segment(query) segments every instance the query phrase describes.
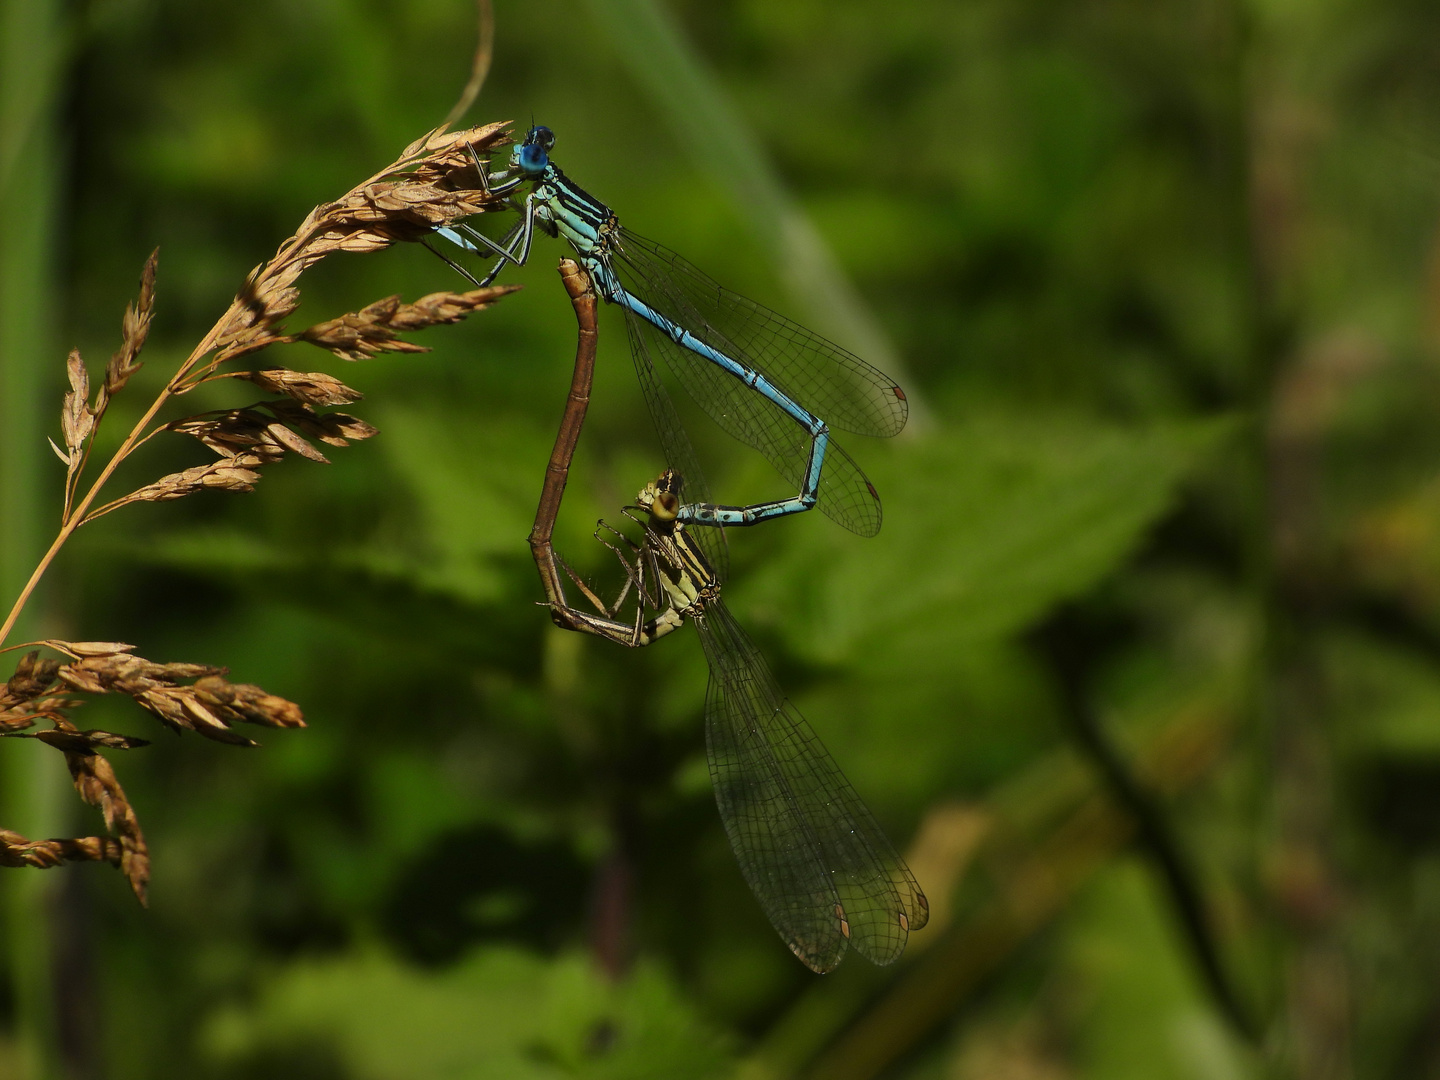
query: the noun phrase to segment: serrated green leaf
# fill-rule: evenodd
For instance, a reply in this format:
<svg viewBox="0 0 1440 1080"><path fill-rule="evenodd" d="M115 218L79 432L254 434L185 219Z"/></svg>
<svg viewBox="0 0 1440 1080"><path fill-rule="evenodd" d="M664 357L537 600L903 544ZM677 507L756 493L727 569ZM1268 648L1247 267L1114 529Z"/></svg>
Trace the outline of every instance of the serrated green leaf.
<svg viewBox="0 0 1440 1080"><path fill-rule="evenodd" d="M1171 504L1176 490L1202 452L1229 426L1209 421L1132 430L1064 417L1028 417L980 422L899 445L872 472L885 497L886 523L876 540L862 543L834 529L812 530L736 589L740 606L785 613L784 625L798 651L833 663L887 637L940 633L953 643L1000 637L1026 626L1060 601L1078 595L1121 563Z"/></svg>

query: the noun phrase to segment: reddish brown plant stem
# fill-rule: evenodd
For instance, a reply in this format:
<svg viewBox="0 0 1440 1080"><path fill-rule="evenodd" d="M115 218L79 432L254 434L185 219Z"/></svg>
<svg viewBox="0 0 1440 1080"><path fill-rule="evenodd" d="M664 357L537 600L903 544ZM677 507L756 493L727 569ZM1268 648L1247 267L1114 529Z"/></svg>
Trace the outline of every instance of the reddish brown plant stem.
<svg viewBox="0 0 1440 1080"><path fill-rule="evenodd" d="M553 531L560 510L570 468L587 413L591 393L598 340L596 295L590 276L574 260L562 259L558 271L574 308L578 326L577 350L570 389L546 473L529 542L555 625L567 630L586 631L586 627L573 618L565 593L560 560L552 546ZM611 806L612 848L597 868L591 901L591 950L600 969L613 981L622 977L628 967L632 872L626 845L623 807L617 805L614 790L601 797Z"/></svg>
<svg viewBox="0 0 1440 1080"><path fill-rule="evenodd" d="M562 578L552 543L553 532L568 478L568 471L575 452L586 415L592 387L598 335L597 322L597 297L588 274L573 260L561 259L559 273L576 313L578 326L577 352L570 390L546 473L529 542L553 618L558 626L570 628L561 610L568 608Z"/></svg>

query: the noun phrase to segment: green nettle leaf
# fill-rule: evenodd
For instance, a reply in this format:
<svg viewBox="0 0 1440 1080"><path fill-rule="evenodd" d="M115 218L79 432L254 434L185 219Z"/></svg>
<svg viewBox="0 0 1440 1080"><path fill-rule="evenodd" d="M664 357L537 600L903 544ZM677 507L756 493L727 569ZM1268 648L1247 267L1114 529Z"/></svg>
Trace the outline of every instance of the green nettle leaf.
<svg viewBox="0 0 1440 1080"><path fill-rule="evenodd" d="M796 650L828 663L850 658L890 638L938 634L954 644L1000 637L1025 627L1057 603L1078 595L1121 564L1168 507L1191 467L1229 425L1194 421L1131 431L1065 416L990 419L899 444L870 471L885 498L886 521L878 538L862 543L833 529L796 531L799 541L736 586L742 610L753 597L760 614L786 612L785 631Z"/></svg>
<svg viewBox="0 0 1440 1080"><path fill-rule="evenodd" d="M694 1080L728 1074L733 1061L730 1038L705 1024L666 974L644 963L619 983L611 983L583 954L547 959L508 945L479 949L458 965L438 973L409 967L377 951L364 952L343 958L288 965L261 992L254 1007L224 1010L212 1016L204 1037L213 1058L229 1062L303 1044L329 1051L355 1080L559 1080L563 1078L605 1078Z"/></svg>

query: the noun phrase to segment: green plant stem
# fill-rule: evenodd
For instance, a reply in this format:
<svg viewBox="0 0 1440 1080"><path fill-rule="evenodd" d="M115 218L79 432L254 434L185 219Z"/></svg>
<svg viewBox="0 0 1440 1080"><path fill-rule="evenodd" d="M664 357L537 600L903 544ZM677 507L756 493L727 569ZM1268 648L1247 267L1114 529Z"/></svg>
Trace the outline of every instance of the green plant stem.
<svg viewBox="0 0 1440 1080"><path fill-rule="evenodd" d="M9 208L0 255L0 523L0 586L8 594L18 586L43 543L40 495L47 457L41 426L56 410L43 407L61 373L52 336L56 313L55 254L60 169L57 107L65 45L59 0L4 0L0 7L0 199ZM20 1080L40 1080L55 1074L58 1066L50 927L52 877L10 872L0 885L15 1016L15 1036ZM64 784L64 774L39 755L14 751L0 758L0 820L33 836L60 833L55 796ZM16 625L18 606L5 631Z"/></svg>

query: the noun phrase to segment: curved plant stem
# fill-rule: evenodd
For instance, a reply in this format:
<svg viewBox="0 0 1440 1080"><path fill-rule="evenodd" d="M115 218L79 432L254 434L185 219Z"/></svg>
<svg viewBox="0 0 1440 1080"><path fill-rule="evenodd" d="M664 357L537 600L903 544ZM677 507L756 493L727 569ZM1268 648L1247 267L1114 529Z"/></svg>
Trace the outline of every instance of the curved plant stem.
<svg viewBox="0 0 1440 1080"><path fill-rule="evenodd" d="M478 16L479 30L476 50L473 58L471 75L459 98L442 124L442 128L447 128L460 120L475 102L488 76L492 64L494 47L494 14L492 0L478 0Z"/></svg>
<svg viewBox="0 0 1440 1080"><path fill-rule="evenodd" d="M571 259L561 261L560 274L577 316L578 328L577 355L567 402L547 470L529 542L535 563L540 572L547 600L552 605L567 606L563 581L552 545L554 527L568 478L569 469L585 419L592 386L598 336L596 314L596 294L586 272Z"/></svg>

